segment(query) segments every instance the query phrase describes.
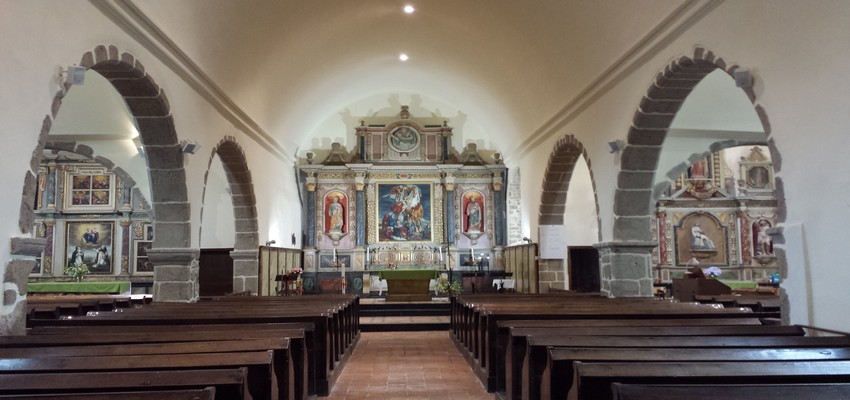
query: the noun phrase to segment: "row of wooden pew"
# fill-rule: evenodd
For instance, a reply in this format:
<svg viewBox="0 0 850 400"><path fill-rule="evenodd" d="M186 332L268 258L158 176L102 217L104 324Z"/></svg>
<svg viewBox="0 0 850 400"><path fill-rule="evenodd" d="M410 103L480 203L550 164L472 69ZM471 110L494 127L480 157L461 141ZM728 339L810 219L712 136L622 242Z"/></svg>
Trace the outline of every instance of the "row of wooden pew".
<svg viewBox="0 0 850 400"><path fill-rule="evenodd" d="M238 296L209 299L195 303L156 303L102 311L90 311L84 316L30 316L27 335L0 337L0 399L38 395L47 398L86 398L94 393L105 398L127 398L188 399L214 398L225 399L301 399L328 395L359 337L359 297L345 295L285 297Z"/></svg>
<svg viewBox="0 0 850 400"><path fill-rule="evenodd" d="M604 298L592 295L560 293L549 295L463 295L452 298L451 330L454 341L489 392L495 392L497 399L625 399L636 400L686 398L693 399L718 398L714 386L723 386L724 393L740 393L729 397L766 398L752 393L773 393L772 400L795 398L792 394L807 390L809 400L848 398L850 391L850 336L819 331L814 336L810 327L779 325L778 312L758 312L749 308L665 301L649 298ZM788 391L760 390L777 385L790 385Z"/></svg>

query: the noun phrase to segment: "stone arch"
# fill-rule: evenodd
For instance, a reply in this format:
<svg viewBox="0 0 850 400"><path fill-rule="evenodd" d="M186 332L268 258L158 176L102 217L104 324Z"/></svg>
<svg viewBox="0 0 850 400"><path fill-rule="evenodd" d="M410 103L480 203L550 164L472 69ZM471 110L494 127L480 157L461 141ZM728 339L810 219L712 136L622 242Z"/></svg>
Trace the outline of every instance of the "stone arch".
<svg viewBox="0 0 850 400"><path fill-rule="evenodd" d="M591 166L591 161L583 145L574 135L567 135L556 143L549 159L543 181L541 201L538 218L538 225L560 225L564 223L564 216L569 186L576 163L580 156L584 156L590 172L598 225L599 205L596 184ZM601 241L601 228L599 235L598 240Z"/></svg>
<svg viewBox="0 0 850 400"><path fill-rule="evenodd" d="M697 46L692 57L683 56L671 62L663 71L659 72L636 110L622 155L614 201L614 222L613 241L605 247L606 253L612 255L608 264L603 263L603 290L615 296L651 296L652 285L650 269L651 260L649 254L656 243L652 242L651 217L654 207L655 192L652 187L662 147L670 126L683 103L697 85L709 74L719 69L731 75L741 67L734 65L728 66L725 61L706 49ZM762 123L776 172L781 169L781 159L771 136L771 129L765 109L757 103L753 88L742 88L753 104L754 108ZM784 221L786 216L783 185L780 177L776 177L776 196L779 205L777 215L778 222ZM736 141L718 141L711 146L711 152L742 144ZM773 240L784 241L781 232L777 232ZM784 258L777 262L785 266ZM685 169L680 166L673 172ZM690 157L695 161L700 155Z"/></svg>
<svg viewBox="0 0 850 400"><path fill-rule="evenodd" d="M230 189L235 221L235 244L230 256L234 259L233 278L233 292L250 291L257 294L259 289L258 276L258 250L259 242L258 223L255 198L252 178L244 152L234 136L225 136L215 147L211 152L204 178L204 187L201 204L205 204L206 186L210 168L216 154L222 162ZM201 210L201 220L203 220L204 206ZM202 227L199 227L199 244L201 233Z"/></svg>
<svg viewBox="0 0 850 400"><path fill-rule="evenodd" d="M598 197L590 159L582 143L572 135L567 135L556 143L550 156L544 176L538 219L538 225L563 225L569 187L574 169L579 158L583 156L587 163L593 191L595 210L597 218L597 242L601 240ZM545 291L544 287L566 289L566 276L563 263L559 260L547 260L541 261L539 272L539 278L541 290Z"/></svg>

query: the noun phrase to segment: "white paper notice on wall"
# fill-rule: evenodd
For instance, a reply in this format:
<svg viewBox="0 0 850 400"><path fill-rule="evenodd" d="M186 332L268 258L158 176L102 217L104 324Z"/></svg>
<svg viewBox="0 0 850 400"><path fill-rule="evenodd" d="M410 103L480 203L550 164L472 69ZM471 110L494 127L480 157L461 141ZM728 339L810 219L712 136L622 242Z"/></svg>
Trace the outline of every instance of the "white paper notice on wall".
<svg viewBox="0 0 850 400"><path fill-rule="evenodd" d="M567 255L568 242L567 233L567 227L564 225L539 225L539 241L540 255L541 259L565 259Z"/></svg>

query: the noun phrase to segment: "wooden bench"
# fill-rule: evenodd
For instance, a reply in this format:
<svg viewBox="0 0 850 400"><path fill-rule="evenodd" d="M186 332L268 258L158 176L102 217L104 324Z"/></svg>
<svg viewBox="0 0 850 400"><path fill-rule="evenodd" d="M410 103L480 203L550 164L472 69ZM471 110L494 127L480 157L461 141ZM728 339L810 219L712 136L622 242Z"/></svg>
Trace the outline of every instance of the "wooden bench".
<svg viewBox="0 0 850 400"><path fill-rule="evenodd" d="M190 369L166 371L136 371L60 372L0 374L0 396L19 396L29 394L35 394L50 398L55 395L91 393L93 387L103 392L136 392L141 391L155 393L161 390L172 390L176 388L198 389L213 386L217 397L223 399L244 399L247 372L247 368L222 368L220 369Z"/></svg>
<svg viewBox="0 0 850 400"><path fill-rule="evenodd" d="M694 348L684 349L662 348L550 348L547 364L540 383L540 399L565 399L572 387L573 361L590 362L626 362L693 361L768 361L776 360L791 361L850 360L850 346L840 348L729 348Z"/></svg>
<svg viewBox="0 0 850 400"><path fill-rule="evenodd" d="M745 385L706 385L702 384L686 385L654 385L613 383L612 388L614 400L678 400L682 399L695 400L735 399L758 400L827 400L850 399L850 384L843 383L811 384L782 384L760 385L755 384Z"/></svg>
<svg viewBox="0 0 850 400"><path fill-rule="evenodd" d="M357 319L359 300L353 296L302 296L306 299L259 298L253 297L230 297L193 304L158 303L139 308L126 309L107 313L91 313L85 317L57 320L32 320L33 329L48 325L83 326L133 325L196 325L200 324L231 325L296 322L313 323L314 333L315 375L313 392L319 395L327 395L338 376L344 359L359 336ZM240 313L234 313L233 309L238 309Z"/></svg>
<svg viewBox="0 0 850 400"><path fill-rule="evenodd" d="M613 399L612 383L635 384L760 384L764 385L781 384L842 383L850 383L850 361L800 361L792 362L784 361L762 362L741 361L735 362L653 362L592 363L574 362L574 384L568 396L569 399L582 400Z"/></svg>
<svg viewBox="0 0 850 400"><path fill-rule="evenodd" d="M805 333L803 328L796 326L664 326L660 327L640 326L630 326L626 320L622 326L596 327L544 328L511 328L509 345L506 354L504 375L507 398L518 399L521 392L523 398L540 399L539 389L541 377L546 366L548 346L570 346L569 341L559 339L584 336L595 337L601 336L616 337L654 337L658 343L670 339L695 338L695 342L714 337L727 338L774 337L802 337Z"/></svg>
<svg viewBox="0 0 850 400"><path fill-rule="evenodd" d="M215 399L215 387L208 387L204 389L162 390L139 391L117 392L101 392L67 393L63 394L59 393L37 395L0 395L0 400L112 400L116 399L127 400L148 400L152 399L161 400L211 400Z"/></svg>
<svg viewBox="0 0 850 400"><path fill-rule="evenodd" d="M252 346L248 343L240 344L239 341L289 339L290 343L289 347L291 384L296 399L302 399L309 395L315 395L315 355L312 323L281 323L276 324L208 325L132 325L98 326L96 338L89 327L81 326L42 326L31 329L31 335L63 335L75 337L85 336L93 338L93 342L84 344L98 344L98 346L88 346L60 347L55 346L44 356L61 355L68 351L78 354L105 354L111 347L98 338L108 334L111 339L122 341L133 339L126 336L126 332L153 334L156 344L146 344L150 342L140 342L132 347L142 354L150 354L149 351L158 352L166 349L170 352L207 352L236 351L236 346ZM208 342L178 342L180 347L170 345L167 341L206 340ZM0 349L0 357L13 353L13 349ZM55 345L61 342L57 340L48 340L48 344ZM147 336L138 340L147 340L151 336ZM123 346L116 351L124 351ZM207 334L218 331L212 336ZM145 346L153 348L148 350Z"/></svg>

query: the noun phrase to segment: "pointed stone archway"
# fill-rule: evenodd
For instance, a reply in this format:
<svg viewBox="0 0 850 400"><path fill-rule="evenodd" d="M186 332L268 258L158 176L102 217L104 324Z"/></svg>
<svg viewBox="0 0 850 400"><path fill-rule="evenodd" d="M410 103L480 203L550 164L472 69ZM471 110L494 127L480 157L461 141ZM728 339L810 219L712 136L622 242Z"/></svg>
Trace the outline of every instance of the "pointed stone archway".
<svg viewBox="0 0 850 400"><path fill-rule="evenodd" d="M556 143L549 159L543 181L540 207L538 217L538 225L563 225L568 192L574 169L579 158L583 156L587 163L594 197L595 210L597 218L597 232L601 234L599 215L599 208L595 180L593 176L590 159L582 143L572 135L567 135ZM561 260L541 260L539 271L540 287L556 287L565 288L566 280ZM596 239L601 242L601 235Z"/></svg>
<svg viewBox="0 0 850 400"><path fill-rule="evenodd" d="M259 275L258 254L259 238L256 205L252 178L244 152L234 136L225 136L212 151L208 162L207 171L204 177L204 191L201 204L205 204L207 181L210 167L217 154L222 163L230 189L235 222L235 242L234 249L230 254L234 261L233 270L233 292L240 292L249 291L253 293L258 293L259 285L258 279ZM201 220L203 221L204 209L202 205L201 214ZM202 232L199 226L199 238Z"/></svg>
<svg viewBox="0 0 850 400"><path fill-rule="evenodd" d="M602 290L613 296L652 296L651 251L657 244L652 241L651 224L651 214L654 210L655 193L653 184L663 144L671 124L685 100L699 83L709 74L719 69L731 75L740 67L736 65L728 66L725 61L704 48L696 48L692 57L683 56L669 64L663 71L658 73L653 83L642 100L635 114L621 159L614 201L614 222L613 241L599 245L603 270ZM770 135L771 131L766 112L757 102L752 88L744 88L746 93L762 123L776 171L781 170L781 158ZM782 179L776 176L776 197L779 203L777 220L782 223L786 217ZM716 142L711 147L712 152L736 145L737 142ZM776 243L785 242L778 230L773 238ZM778 264L785 265L785 257L777 252Z"/></svg>

